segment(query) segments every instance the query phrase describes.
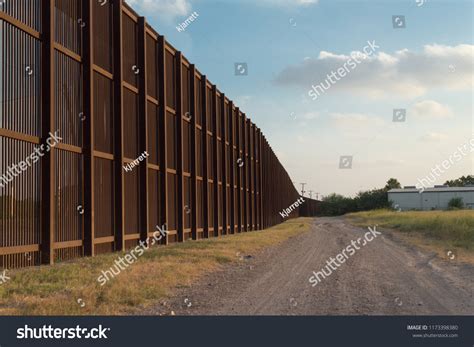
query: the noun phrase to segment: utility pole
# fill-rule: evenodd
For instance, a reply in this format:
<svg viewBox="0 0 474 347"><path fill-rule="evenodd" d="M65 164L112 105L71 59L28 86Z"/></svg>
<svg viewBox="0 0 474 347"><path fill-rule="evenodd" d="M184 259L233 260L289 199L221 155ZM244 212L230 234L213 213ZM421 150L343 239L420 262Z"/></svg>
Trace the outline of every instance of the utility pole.
<svg viewBox="0 0 474 347"><path fill-rule="evenodd" d="M316 200L319 200L319 193L318 192L314 193L316 194Z"/></svg>
<svg viewBox="0 0 474 347"><path fill-rule="evenodd" d="M300 183L302 187L302 188L301 192L303 197L304 197L304 192L305 194L304 187L307 183Z"/></svg>
<svg viewBox="0 0 474 347"><path fill-rule="evenodd" d="M314 191L310 190L309 189L310 199L312 199L312 192Z"/></svg>

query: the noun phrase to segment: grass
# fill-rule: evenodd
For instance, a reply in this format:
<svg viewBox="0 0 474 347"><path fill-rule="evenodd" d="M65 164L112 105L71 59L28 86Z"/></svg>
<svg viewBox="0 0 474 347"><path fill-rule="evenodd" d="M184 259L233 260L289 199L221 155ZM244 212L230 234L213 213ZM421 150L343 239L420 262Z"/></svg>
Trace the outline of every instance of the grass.
<svg viewBox="0 0 474 347"><path fill-rule="evenodd" d="M114 253L48 266L11 270L6 273L11 279L0 285L0 315L113 315L132 314L148 307L172 295L176 288L190 285L204 275L219 268L224 264L240 261L238 255L254 254L266 247L277 245L291 237L301 234L309 230L310 218L297 218L263 231L244 233L217 238L174 244L164 247L150 248L135 262L102 287L97 280L102 270L106 270L113 266L116 259L125 253Z"/></svg>
<svg viewBox="0 0 474 347"><path fill-rule="evenodd" d="M348 214L347 217L355 224L361 226L374 225L400 231L399 235L403 238L422 246L433 249L444 254L448 250L456 250L460 252L464 258L470 262L474 259L474 210L440 211L420 211L398 212L387 210L374 210L374 211L354 213Z"/></svg>

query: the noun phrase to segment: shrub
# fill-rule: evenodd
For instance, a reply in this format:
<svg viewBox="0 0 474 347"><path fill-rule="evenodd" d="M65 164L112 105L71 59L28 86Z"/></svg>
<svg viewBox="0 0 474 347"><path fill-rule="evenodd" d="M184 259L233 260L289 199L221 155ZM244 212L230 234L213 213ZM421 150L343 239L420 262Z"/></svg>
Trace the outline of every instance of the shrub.
<svg viewBox="0 0 474 347"><path fill-rule="evenodd" d="M392 178L387 181L386 187L379 189L375 189L359 192L354 198L350 197L345 197L338 194L332 194L325 197L320 204L320 210L319 214L325 216L334 216L343 215L347 213L362 211L367 211L379 209L387 209L391 207L392 203L388 201L388 190L395 188L400 188L401 186L397 179Z"/></svg>
<svg viewBox="0 0 474 347"><path fill-rule="evenodd" d="M328 216L336 216L345 214L351 212L356 211L356 205L353 199L344 197L344 196L336 194L331 194L323 199L320 207L320 211L321 215Z"/></svg>
<svg viewBox="0 0 474 347"><path fill-rule="evenodd" d="M463 209L464 207L464 203L462 198L461 197L457 197L451 199L448 204L448 208L451 210L456 209Z"/></svg>
<svg viewBox="0 0 474 347"><path fill-rule="evenodd" d="M356 205L356 211L365 211L377 209L388 208L390 207L390 203L388 200L388 195L386 189L374 189L372 190L358 193L354 200Z"/></svg>

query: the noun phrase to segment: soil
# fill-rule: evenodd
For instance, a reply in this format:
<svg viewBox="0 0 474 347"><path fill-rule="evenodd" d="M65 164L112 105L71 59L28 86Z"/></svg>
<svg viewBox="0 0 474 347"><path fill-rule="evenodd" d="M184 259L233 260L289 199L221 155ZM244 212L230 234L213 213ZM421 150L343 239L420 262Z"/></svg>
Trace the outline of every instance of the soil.
<svg viewBox="0 0 474 347"><path fill-rule="evenodd" d="M431 253L407 244L397 237L397 233L387 230L377 230L383 233L359 249L327 277L313 287L309 280L314 271L320 271L331 257L335 257L354 240L364 235L369 230L350 225L343 217L315 219L310 231L289 239L279 246L269 248L257 254L237 255L239 261L225 266L219 271L207 275L190 287L178 289L174 297L147 310L144 314L161 315L378 315L474 315L474 265L443 259Z"/></svg>

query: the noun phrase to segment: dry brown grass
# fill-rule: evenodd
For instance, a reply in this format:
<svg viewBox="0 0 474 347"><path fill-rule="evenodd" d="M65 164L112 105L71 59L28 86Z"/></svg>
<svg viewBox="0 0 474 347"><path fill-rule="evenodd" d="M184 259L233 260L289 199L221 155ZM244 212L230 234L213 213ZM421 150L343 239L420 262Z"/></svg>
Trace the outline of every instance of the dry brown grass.
<svg viewBox="0 0 474 347"><path fill-rule="evenodd" d="M175 244L165 247L158 247L147 251L135 262L104 286L100 286L97 280L102 271L110 268L122 253L116 253L87 258L82 258L71 262L47 266L8 271L7 275L12 279L0 286L0 315L119 315L137 312L170 296L177 287L188 286L205 274L215 270L224 264L239 261L237 254L254 254L266 247L273 246L309 230L310 218L297 218L263 231L245 233L204 240Z"/></svg>

